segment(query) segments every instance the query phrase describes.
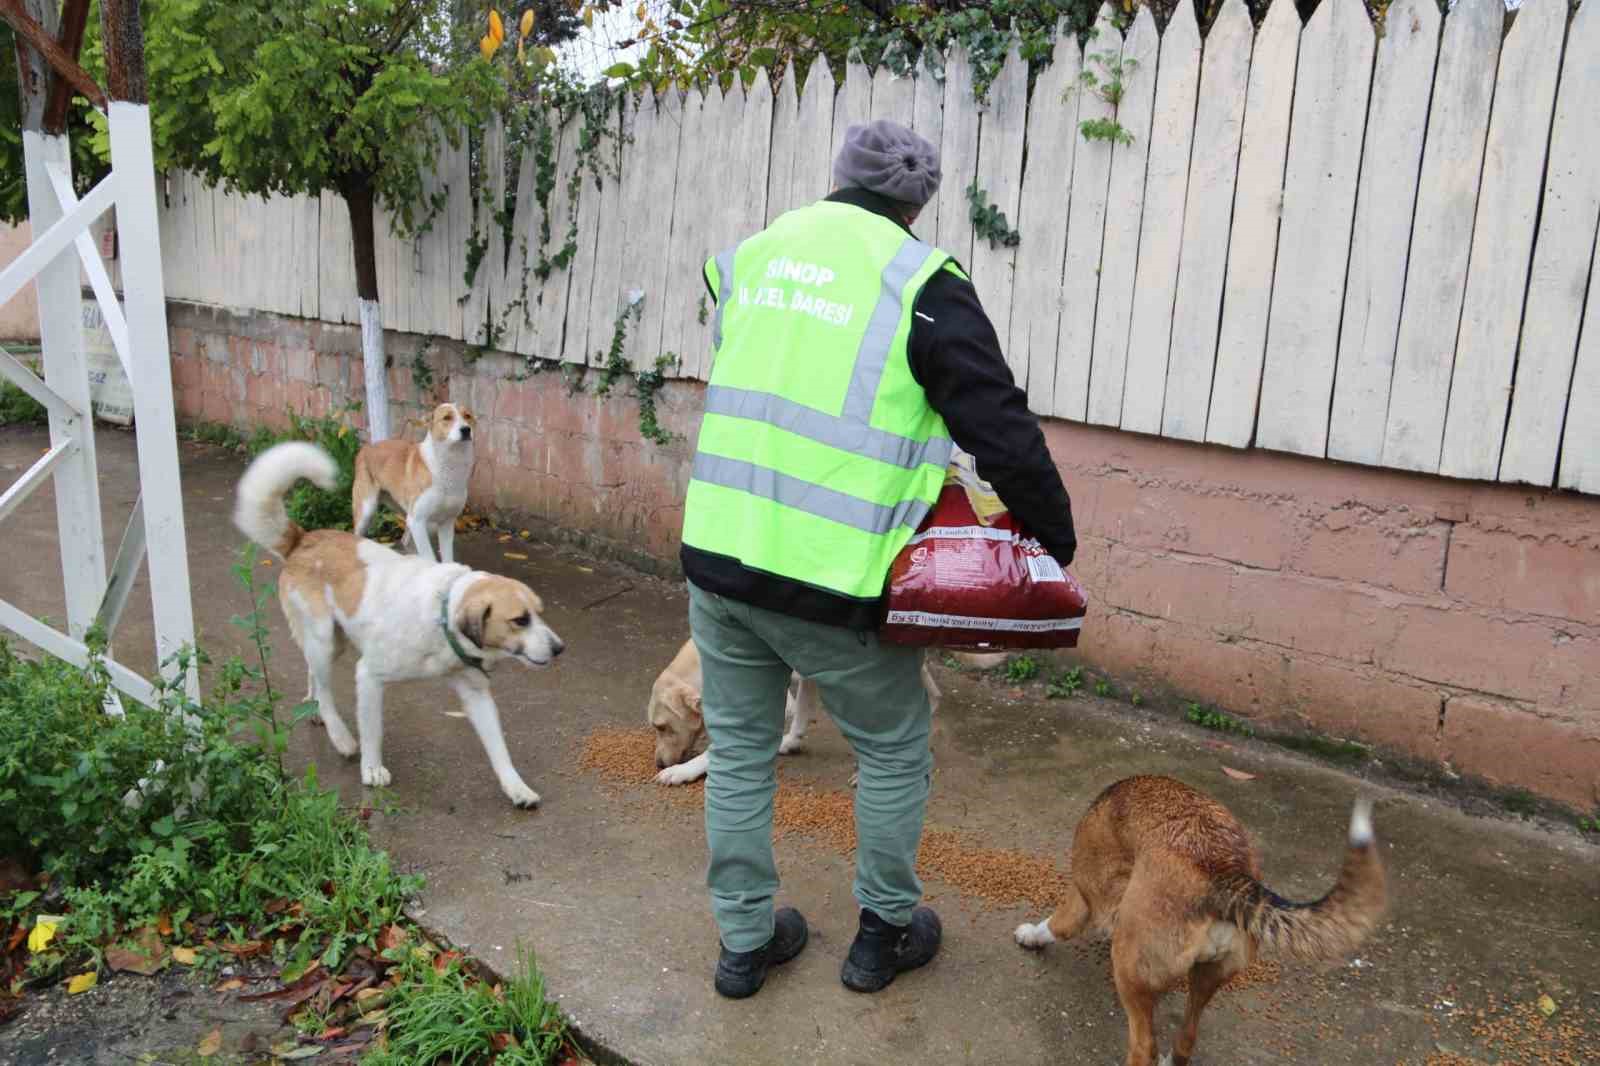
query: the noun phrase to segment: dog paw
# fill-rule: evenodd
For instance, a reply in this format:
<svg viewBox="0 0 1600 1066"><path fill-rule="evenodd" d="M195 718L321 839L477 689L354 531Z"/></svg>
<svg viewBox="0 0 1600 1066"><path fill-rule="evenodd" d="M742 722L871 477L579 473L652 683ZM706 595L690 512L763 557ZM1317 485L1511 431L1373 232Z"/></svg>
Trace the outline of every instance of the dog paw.
<svg viewBox="0 0 1600 1066"><path fill-rule="evenodd" d="M780 743L779 753L786 755L800 753L805 750L805 742L803 737L797 737L785 736Z"/></svg>
<svg viewBox="0 0 1600 1066"><path fill-rule="evenodd" d="M700 775L696 770L684 764L680 764L662 769L655 777L656 783L668 786L676 786L690 783L698 779Z"/></svg>
<svg viewBox="0 0 1600 1066"><path fill-rule="evenodd" d="M1163 1054L1159 1061L1158 1066L1173 1066L1174 1060L1172 1053Z"/></svg>
<svg viewBox="0 0 1600 1066"><path fill-rule="evenodd" d="M359 753L359 745L356 739L347 732L329 730L329 741L338 753L346 759L355 758Z"/></svg>
<svg viewBox="0 0 1600 1066"><path fill-rule="evenodd" d="M1016 942L1023 947L1033 949L1041 949L1056 940L1049 930L1046 920L1035 924L1031 923L1023 923L1016 928L1014 935Z"/></svg>
<svg viewBox="0 0 1600 1066"><path fill-rule="evenodd" d="M505 793L515 806L522 809L530 809L538 807L541 801L540 795L524 783L518 782L514 787L505 788Z"/></svg>
<svg viewBox="0 0 1600 1066"><path fill-rule="evenodd" d="M391 774L384 766L362 767L362 780L364 785L371 787L387 787L391 782Z"/></svg>

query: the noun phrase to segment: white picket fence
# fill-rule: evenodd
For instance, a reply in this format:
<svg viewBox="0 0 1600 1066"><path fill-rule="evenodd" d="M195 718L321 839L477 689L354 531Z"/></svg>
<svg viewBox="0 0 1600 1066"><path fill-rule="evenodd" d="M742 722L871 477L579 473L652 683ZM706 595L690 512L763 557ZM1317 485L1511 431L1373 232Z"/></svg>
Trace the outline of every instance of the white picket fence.
<svg viewBox="0 0 1600 1066"><path fill-rule="evenodd" d="M620 181L585 182L574 211L565 179L577 162L576 122L560 131L557 185L548 205L552 252L576 215L578 254L543 285L527 274L542 220L530 152L524 156L510 250L495 232L471 287L465 284L473 205L465 149L446 153L436 172L449 204L431 231L414 240L381 239L378 266L386 325L569 362L599 362L630 292L646 297L626 349L641 369L672 352L684 377L706 378L710 356L700 263L776 216L829 192L831 158L850 123L883 116L909 125L942 147L944 184L916 228L966 265L1037 413L1190 441L1263 448L1406 470L1600 492L1600 285L1591 285L1600 202L1600 2L1589 0L1569 23L1567 0L1526 0L1505 34L1503 0L1462 0L1443 18L1433 0L1396 0L1379 34L1359 0L1325 0L1303 27L1290 0L1277 0L1258 30L1240 0L1227 0L1204 40L1186 3L1162 34L1144 9L1122 36L1105 8L1086 53L1066 37L1029 94L1026 66L1013 53L980 105L973 102L973 67L960 51L948 57L943 81L851 67L842 87L820 61L800 80L789 70L775 93L763 74L747 89L647 98L623 108ZM253 200L224 193L172 174L163 235L171 297L351 323L357 318L347 212L336 198ZM1084 67L1103 75L1102 54L1136 60L1114 118L1134 136L1126 146L1081 137L1080 121L1113 115L1110 104L1076 87ZM974 238L966 192L974 180L1023 234L1018 248ZM490 133L485 172L500 173L501 137Z"/></svg>

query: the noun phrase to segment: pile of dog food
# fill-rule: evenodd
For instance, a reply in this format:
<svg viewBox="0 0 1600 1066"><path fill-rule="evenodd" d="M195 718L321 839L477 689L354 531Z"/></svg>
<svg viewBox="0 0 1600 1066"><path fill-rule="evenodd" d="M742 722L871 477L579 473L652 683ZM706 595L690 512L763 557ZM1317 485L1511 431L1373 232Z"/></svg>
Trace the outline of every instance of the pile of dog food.
<svg viewBox="0 0 1600 1066"><path fill-rule="evenodd" d="M924 834L918 858L919 875L942 882L988 907L1026 905L1037 908L1052 908L1061 897L1069 881L1050 856L986 846L965 833L929 827ZM854 794L848 790L823 788L812 782L794 779L781 771L774 809L774 838L795 838L848 857L855 849ZM700 807L704 781L668 789L655 785L654 742L649 730L599 729L586 736L579 762L582 769L595 773L609 786L648 787L663 804Z"/></svg>

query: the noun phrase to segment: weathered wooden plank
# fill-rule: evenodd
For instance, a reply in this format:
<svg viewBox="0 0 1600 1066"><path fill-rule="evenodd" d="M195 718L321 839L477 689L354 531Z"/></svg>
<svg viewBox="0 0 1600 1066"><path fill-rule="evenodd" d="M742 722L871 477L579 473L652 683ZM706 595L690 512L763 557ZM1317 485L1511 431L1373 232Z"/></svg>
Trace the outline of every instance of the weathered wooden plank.
<svg viewBox="0 0 1600 1066"><path fill-rule="evenodd" d="M976 180L991 204L998 206L1012 227L1016 227L1020 208L1024 146L1027 126L1028 70L1014 43L1001 69L989 89L988 97L980 116L980 144ZM982 305L1000 338L1009 337L1013 286L1017 249L974 236L971 269L973 282ZM1026 362L1019 364L1016 352L1007 351L1007 359L1018 382L1026 382Z"/></svg>
<svg viewBox="0 0 1600 1066"><path fill-rule="evenodd" d="M1114 145L1100 273L1099 294L1094 323L1088 398L1088 421L1113 427L1120 423L1145 191L1145 179L1151 140L1159 40L1149 7L1141 8L1124 42L1121 62L1136 64L1124 76L1125 94L1117 110L1116 120L1132 135L1132 143Z"/></svg>
<svg viewBox="0 0 1600 1066"><path fill-rule="evenodd" d="M1592 494L1600 494L1600 284L1591 276L1588 289L1585 325L1578 349L1566 414L1559 469L1559 487Z"/></svg>
<svg viewBox="0 0 1600 1066"><path fill-rule="evenodd" d="M606 143L597 131L591 130L586 138L580 134L580 145L586 140L591 144L587 155L581 155L573 162L580 178L577 188L577 231L569 285L567 314L563 334L562 361L578 365L593 365L596 345L589 337L590 310L599 252L599 219L605 204L606 181L601 163L596 156ZM578 124L579 131L587 129L588 120L580 118ZM606 328L605 335L609 342L610 330Z"/></svg>
<svg viewBox="0 0 1600 1066"><path fill-rule="evenodd" d="M1161 428L1189 185L1189 173L1195 130L1200 74L1200 37L1192 3L1179 3L1162 36L1146 178L1146 189L1122 400L1121 427L1138 432L1159 433ZM1218 195L1220 190L1208 189L1206 195Z"/></svg>
<svg viewBox="0 0 1600 1066"><path fill-rule="evenodd" d="M947 57L945 71L941 161L942 179L937 197L939 204L936 244L968 267L972 266L973 232L970 217L968 191L976 177L979 145L980 119L974 95L973 72L966 48L959 44Z"/></svg>
<svg viewBox="0 0 1600 1066"><path fill-rule="evenodd" d="M358 312L348 208L343 198L336 193L325 191L319 196L318 227L318 300L321 317L326 321L338 323L358 322Z"/></svg>
<svg viewBox="0 0 1600 1066"><path fill-rule="evenodd" d="M1293 0L1275 0L1262 24L1252 54L1223 302L1223 311L1205 440L1243 448L1252 441L1257 413L1283 201L1284 172L1301 27Z"/></svg>
<svg viewBox="0 0 1600 1066"><path fill-rule="evenodd" d="M680 159L680 141L683 128L682 100L676 89L670 89L661 97L641 104L640 123L647 127L648 135L637 142L646 147L642 165L631 168L639 183L631 198L641 207L628 209L630 219L638 220L642 209L640 257L624 260L624 291L640 291L643 301L631 351L635 369L648 369L667 350L663 336L669 280L676 271L670 253L670 231L675 218L684 209L679 201L696 193L685 181L686 159ZM673 177L670 183L663 179L669 173Z"/></svg>
<svg viewBox="0 0 1600 1066"><path fill-rule="evenodd" d="M319 198L302 195L297 198L296 224L297 264L299 279L297 298L299 316L315 320L321 317L319 298L319 280L320 258L318 245L321 203Z"/></svg>
<svg viewBox="0 0 1600 1066"><path fill-rule="evenodd" d="M684 376L693 378L698 370L698 353L685 350L685 304L692 310L699 295L706 290L699 269L704 257L703 243L696 235L708 198L699 184L709 140L706 122L706 98L696 89L690 89L682 102L678 183L680 194L675 199L667 260L677 268L667 271L663 288L661 346L663 354L670 353L678 361Z"/></svg>
<svg viewBox="0 0 1600 1066"><path fill-rule="evenodd" d="M704 282L703 264L709 258L735 241L727 221L729 207L716 196L703 196L692 232L695 240L686 247L687 257L680 261L684 266L685 298L681 305L684 366L694 365L694 377L701 380L708 379L713 358L710 323L712 307ZM736 119L742 95L736 84L727 94L714 89L707 96L704 115L707 145L717 144L720 152L727 152L725 141ZM709 151L702 154L699 187L707 190L726 185L718 159Z"/></svg>
<svg viewBox="0 0 1600 1066"><path fill-rule="evenodd" d="M831 188L832 144L835 86L832 73L825 59L819 58L814 60L805 78L799 103L799 121L794 160L794 173L789 202L794 207L804 206L827 195Z"/></svg>
<svg viewBox="0 0 1600 1066"><path fill-rule="evenodd" d="M1081 421L1086 418L1096 318L1101 279L1101 265L1113 148L1107 141L1085 139L1080 132L1082 123L1112 118L1115 110L1101 95L1080 83L1070 98L1078 104L1075 119L1068 133L1076 142L1069 200L1067 239L1062 278L1062 309L1055 360L1052 411L1058 417ZM1093 31L1083 50L1079 71L1098 79L1121 60L1123 40L1113 21L1114 11L1108 3L1101 7ZM1030 384L1030 401L1042 404L1042 396L1036 401Z"/></svg>
<svg viewBox="0 0 1600 1066"><path fill-rule="evenodd" d="M1444 476L1492 479L1498 474L1541 189L1537 176L1544 173L1567 11L1566 0L1525 0L1503 43L1474 230L1439 471ZM1600 55L1574 56L1579 63L1600 64Z"/></svg>
<svg viewBox="0 0 1600 1066"><path fill-rule="evenodd" d="M633 129L632 109L626 95L614 100L611 124L614 136L603 143L604 171L594 256L594 274L589 297L586 347L591 365L603 366L607 362L619 315L623 305L621 286L622 258L631 240L623 210L623 148ZM586 194L593 195L592 185Z"/></svg>
<svg viewBox="0 0 1600 1066"><path fill-rule="evenodd" d="M1499 474L1500 480L1548 485L1554 481L1577 348L1586 287L1594 289L1589 276L1600 216L1600 125L1594 121L1594 102L1600 99L1600 64L1591 60L1600 53L1600 4L1584 4L1572 19L1556 104L1539 232L1535 250L1506 441ZM1600 320L1591 308L1585 335L1600 336ZM1600 456L1590 455L1588 470L1600 469ZM1582 456L1569 456L1569 460L1584 461Z"/></svg>
<svg viewBox="0 0 1600 1066"><path fill-rule="evenodd" d="M1430 93L1438 51L1440 13L1434 0L1398 0L1386 13L1386 31L1378 45L1342 319L1328 446L1330 458L1376 465L1380 461L1401 311L1410 232L1415 208Z"/></svg>
<svg viewBox="0 0 1600 1066"><path fill-rule="evenodd" d="M503 253L504 245L502 229L496 216L503 208L505 200L506 174L505 169L506 139L503 121L496 115L486 126L479 171L475 225L476 241L483 250L463 313L463 322L469 342L482 345L491 344L490 314L498 314L495 294L497 285L504 283Z"/></svg>
<svg viewBox="0 0 1600 1066"><path fill-rule="evenodd" d="M1070 35L1058 32L1050 65L1039 73L1029 109L1027 131L1028 153L1016 226L1026 234L1017 251L1007 356L1018 384L1028 391L1030 409L1039 414L1051 414L1054 405L1055 359L1065 297L1062 280L1069 220L1068 200L1074 181L1074 158L1082 141L1076 128L1080 94L1075 92L1081 67L1080 51Z"/></svg>
<svg viewBox="0 0 1600 1066"><path fill-rule="evenodd" d="M464 130L460 148L451 154L448 207L450 238L449 290L453 331L448 335L455 339L464 341L468 334L465 305L470 290L466 282L466 270L472 233L473 192L469 167L471 147L468 135Z"/></svg>
<svg viewBox="0 0 1600 1066"><path fill-rule="evenodd" d="M781 81L774 94L768 175L767 206L765 221L769 223L780 215L794 207L791 197L799 124L799 101L796 85L797 76L791 61L783 73Z"/></svg>
<svg viewBox="0 0 1600 1066"><path fill-rule="evenodd" d="M1435 78L1385 432L1382 465L1434 473L1438 468L1449 387L1457 339L1494 82L1489 73L1497 68L1504 12L1501 0L1462 0L1446 19Z"/></svg>
<svg viewBox="0 0 1600 1066"><path fill-rule="evenodd" d="M925 56L918 65L914 83L914 95L911 128L934 146L942 146L944 85L933 73ZM940 198L936 196L923 209L914 230L923 240L937 244L939 231L939 208ZM949 180L947 174L941 181Z"/></svg>
<svg viewBox="0 0 1600 1066"><path fill-rule="evenodd" d="M835 98L829 157L830 161L836 157L850 126L870 122L871 118L872 76L865 66L858 62L847 63L845 81Z"/></svg>
<svg viewBox="0 0 1600 1066"><path fill-rule="evenodd" d="M764 70L758 70L756 77L747 91L739 118L741 173L743 179L742 196L735 216L723 215L732 225L732 232L723 234L724 243L739 240L762 229L766 225L774 99L772 88Z"/></svg>
<svg viewBox="0 0 1600 1066"><path fill-rule="evenodd" d="M870 116L872 120L885 119L899 124L909 129L915 129L915 77L911 74L894 75L886 65L880 65L873 76Z"/></svg>
<svg viewBox="0 0 1600 1066"><path fill-rule="evenodd" d="M532 130L530 143L524 145L518 173L516 199L513 211L513 239L508 262L508 275L518 279L520 305L509 315L505 325L506 334L501 343L506 350L529 356L535 354L538 321L537 314L544 285L537 272L548 199L554 189L548 190L544 202L540 199L541 153L546 150L541 145L546 128L550 137L548 148L552 162L558 157L561 131L559 115L552 110L541 116L544 125Z"/></svg>
<svg viewBox="0 0 1600 1066"><path fill-rule="evenodd" d="M542 232L530 235L530 253L536 264L543 264L548 273L539 286L539 307L534 316L534 331L531 356L557 362L561 357L572 273L571 257L566 254L570 241L575 249L576 239L577 205L573 204L570 189L577 162L577 148L582 119L577 114L567 117L561 126L555 158L554 183L548 201L549 239L541 244ZM565 265L556 265L556 261L564 258Z"/></svg>
<svg viewBox="0 0 1600 1066"><path fill-rule="evenodd" d="M1306 27L1297 73L1278 263L1274 282L1257 443L1263 447L1317 456L1325 454L1341 309L1348 267L1359 167L1376 41L1362 0L1324 0Z"/></svg>
<svg viewBox="0 0 1600 1066"><path fill-rule="evenodd" d="M1249 13L1242 0L1226 0L1205 41L1176 292L1160 428L1163 436L1196 441L1204 439L1216 356L1229 235L1238 170L1253 33Z"/></svg>

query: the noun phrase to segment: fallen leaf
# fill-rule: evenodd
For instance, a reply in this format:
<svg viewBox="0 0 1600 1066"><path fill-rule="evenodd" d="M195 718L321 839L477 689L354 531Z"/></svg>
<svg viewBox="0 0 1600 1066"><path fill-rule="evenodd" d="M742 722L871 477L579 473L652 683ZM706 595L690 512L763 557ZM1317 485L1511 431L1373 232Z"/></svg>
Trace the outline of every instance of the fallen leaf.
<svg viewBox="0 0 1600 1066"><path fill-rule="evenodd" d="M58 926L53 922L41 919L35 925L27 940L28 948L31 953L38 953L43 951L55 937Z"/></svg>
<svg viewBox="0 0 1600 1066"><path fill-rule="evenodd" d="M516 552L505 552L503 557L513 560L524 561L528 559L527 554Z"/></svg>
<svg viewBox="0 0 1600 1066"><path fill-rule="evenodd" d="M289 908L291 901L283 898L279 898L271 901L263 907L263 911L269 915L275 915L281 913Z"/></svg>
<svg viewBox="0 0 1600 1066"><path fill-rule="evenodd" d="M27 928L23 925L18 925L13 932L7 944L4 954L9 954L18 948L28 936Z"/></svg>
<svg viewBox="0 0 1600 1066"><path fill-rule="evenodd" d="M519 1045L514 1035L508 1032L499 1032L491 1035L491 1047L496 1052L503 1052Z"/></svg>
<svg viewBox="0 0 1600 1066"><path fill-rule="evenodd" d="M308 1058L321 1053L322 1048L314 1045L300 1046L292 1041L287 1041L272 1046L271 1050L273 1055L277 1058L285 1060L296 1060Z"/></svg>
<svg viewBox="0 0 1600 1066"><path fill-rule="evenodd" d="M233 991L244 988L244 982L238 978L232 978L216 986L216 990L222 992Z"/></svg>
<svg viewBox="0 0 1600 1066"><path fill-rule="evenodd" d="M162 968L165 962L164 958L158 954L151 954L141 950L119 947L112 947L105 950L105 963L114 971L129 972L147 976L154 974Z"/></svg>
<svg viewBox="0 0 1600 1066"><path fill-rule="evenodd" d="M505 534L500 536L497 538L499 543L506 543L510 542L512 538L509 534Z"/></svg>
<svg viewBox="0 0 1600 1066"><path fill-rule="evenodd" d="M580 572L587 573L594 573L593 568L579 565L577 568Z"/></svg>
<svg viewBox="0 0 1600 1066"><path fill-rule="evenodd" d="M378 988L368 987L357 992L355 998L358 1003L363 1003L368 1001L374 997L384 995L384 992Z"/></svg>
<svg viewBox="0 0 1600 1066"><path fill-rule="evenodd" d="M324 1041L331 1041L337 1039L346 1035L348 1031L346 1027L328 1027L318 1035L317 1039Z"/></svg>
<svg viewBox="0 0 1600 1066"><path fill-rule="evenodd" d="M1557 1012L1558 1008L1556 1003L1550 995L1546 994L1541 996L1537 1002L1538 1007L1541 1013L1547 1018L1552 1016Z"/></svg>
<svg viewBox="0 0 1600 1066"><path fill-rule="evenodd" d="M381 950L389 950L400 946L405 943L408 937L405 930L394 924L389 924L382 929L377 939L377 947Z"/></svg>
<svg viewBox="0 0 1600 1066"><path fill-rule="evenodd" d="M265 943L255 940L224 943L217 946L223 951L230 953L241 959L249 958L263 953L267 947Z"/></svg>
<svg viewBox="0 0 1600 1066"><path fill-rule="evenodd" d="M461 954L459 951L450 950L441 953L433 959L433 967L436 973L444 973L452 962L461 958Z"/></svg>
<svg viewBox="0 0 1600 1066"><path fill-rule="evenodd" d="M163 912L159 917L157 925L157 930L162 937L170 937L173 932L173 927L169 914Z"/></svg>
<svg viewBox="0 0 1600 1066"><path fill-rule="evenodd" d="M1234 769L1224 765L1221 768L1224 774L1233 779L1242 782L1256 780L1256 775Z"/></svg>
<svg viewBox="0 0 1600 1066"><path fill-rule="evenodd" d="M522 540L527 540L531 538L531 532L526 529L518 531L518 535Z"/></svg>
<svg viewBox="0 0 1600 1066"><path fill-rule="evenodd" d="M203 1038L196 1048L196 1052L200 1057L205 1058L214 1056L220 1052L222 1045L222 1032L220 1027L216 1027Z"/></svg>
<svg viewBox="0 0 1600 1066"><path fill-rule="evenodd" d="M97 972L91 971L72 977L69 981L67 987L68 994L75 995L85 992L95 987L98 981Z"/></svg>
<svg viewBox="0 0 1600 1066"><path fill-rule="evenodd" d="M198 958L198 954L194 949L186 947L174 947L171 953L174 960L183 965L190 966L196 965Z"/></svg>

